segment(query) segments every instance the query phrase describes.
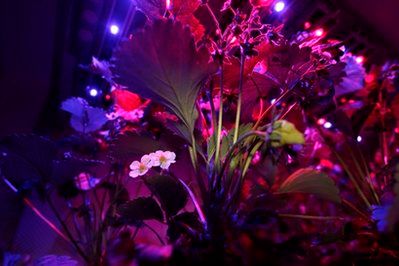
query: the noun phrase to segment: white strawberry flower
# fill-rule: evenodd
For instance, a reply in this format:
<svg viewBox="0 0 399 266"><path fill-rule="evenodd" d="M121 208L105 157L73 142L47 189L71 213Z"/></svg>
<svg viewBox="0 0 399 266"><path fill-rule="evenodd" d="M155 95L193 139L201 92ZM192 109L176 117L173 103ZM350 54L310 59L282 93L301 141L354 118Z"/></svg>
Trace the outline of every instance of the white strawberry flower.
<svg viewBox="0 0 399 266"><path fill-rule="evenodd" d="M174 152L168 151L163 151L159 150L154 153L151 153L150 155L152 162L152 166L159 166L163 169L168 169L171 164L176 162L175 159L176 159L176 155Z"/></svg>
<svg viewBox="0 0 399 266"><path fill-rule="evenodd" d="M130 170L129 176L133 177L131 178L137 178L135 177L141 176L147 173L149 169L153 166L153 161L151 156L149 155L143 155L140 161L133 161L130 166L131 172Z"/></svg>

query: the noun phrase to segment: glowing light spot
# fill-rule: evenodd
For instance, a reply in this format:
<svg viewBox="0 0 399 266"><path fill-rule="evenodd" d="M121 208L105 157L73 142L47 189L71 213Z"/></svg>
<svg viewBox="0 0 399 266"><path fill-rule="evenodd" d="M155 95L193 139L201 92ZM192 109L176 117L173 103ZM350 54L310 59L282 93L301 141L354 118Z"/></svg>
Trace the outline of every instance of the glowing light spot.
<svg viewBox="0 0 399 266"><path fill-rule="evenodd" d="M327 121L323 118L319 118L321 119L318 119L317 123L320 125L322 125Z"/></svg>
<svg viewBox="0 0 399 266"><path fill-rule="evenodd" d="M368 74L367 74L365 78L365 81L368 83L372 83L375 79L376 78L374 74L372 73Z"/></svg>
<svg viewBox="0 0 399 266"><path fill-rule="evenodd" d="M361 136L357 136L357 142L361 142L362 141L362 137Z"/></svg>
<svg viewBox="0 0 399 266"><path fill-rule="evenodd" d="M304 24L304 29L309 29L310 28L312 24L308 21L307 20Z"/></svg>
<svg viewBox="0 0 399 266"><path fill-rule="evenodd" d="M98 90L94 88L91 88L89 91L89 95L93 97L96 97L98 94Z"/></svg>
<svg viewBox="0 0 399 266"><path fill-rule="evenodd" d="M324 30L321 28L319 28L315 30L314 33L317 37L320 37L324 35Z"/></svg>
<svg viewBox="0 0 399 266"><path fill-rule="evenodd" d="M364 56L357 56L355 59L355 61L359 64L363 63L365 59Z"/></svg>
<svg viewBox="0 0 399 266"><path fill-rule="evenodd" d="M230 43L234 43L237 39L235 36L231 39Z"/></svg>
<svg viewBox="0 0 399 266"><path fill-rule="evenodd" d="M323 127L327 129L329 129L333 126L332 125L331 123L327 121L327 122L324 123Z"/></svg>
<svg viewBox="0 0 399 266"><path fill-rule="evenodd" d="M171 0L166 0L166 7L169 11L171 8Z"/></svg>
<svg viewBox="0 0 399 266"><path fill-rule="evenodd" d="M276 99L273 99L269 102L272 104L274 104L276 101Z"/></svg>
<svg viewBox="0 0 399 266"><path fill-rule="evenodd" d="M285 7L285 3L282 1L278 1L274 6L274 10L277 12L281 12L283 11Z"/></svg>
<svg viewBox="0 0 399 266"><path fill-rule="evenodd" d="M110 33L114 35L117 35L118 34L120 30L118 26L114 24L110 26Z"/></svg>

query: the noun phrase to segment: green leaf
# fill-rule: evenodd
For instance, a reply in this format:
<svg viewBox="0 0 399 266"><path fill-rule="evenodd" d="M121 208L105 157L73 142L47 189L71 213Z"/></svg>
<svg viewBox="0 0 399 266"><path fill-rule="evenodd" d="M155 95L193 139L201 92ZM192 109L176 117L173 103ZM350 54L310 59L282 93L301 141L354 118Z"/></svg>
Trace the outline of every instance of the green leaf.
<svg viewBox="0 0 399 266"><path fill-rule="evenodd" d="M149 220L154 219L159 221L163 221L163 215L161 210L157 202L151 197L141 197L136 199L129 201L123 204L118 207L117 212L120 221L124 224L134 225L137 226L141 224L145 220Z"/></svg>
<svg viewBox="0 0 399 266"><path fill-rule="evenodd" d="M213 134L209 139L207 145L207 154L208 162L210 161L212 157L215 153L216 149L216 144L215 137Z"/></svg>
<svg viewBox="0 0 399 266"><path fill-rule="evenodd" d="M164 211L170 216L177 214L186 204L188 196L187 192L181 183L173 177L169 176L159 175L161 176L154 176L145 178L145 184L158 199Z"/></svg>
<svg viewBox="0 0 399 266"><path fill-rule="evenodd" d="M233 145L234 133L234 128L232 128L225 137L223 137L221 145L221 157L223 158L226 154L231 146ZM239 127L238 133L238 137L239 137L248 132L252 129L253 124L251 123L247 123L249 124L241 124Z"/></svg>
<svg viewBox="0 0 399 266"><path fill-rule="evenodd" d="M178 136L184 140L186 142L191 145L192 143L191 134L187 127L184 124L172 122L168 122L166 125L167 128L174 134Z"/></svg>
<svg viewBox="0 0 399 266"><path fill-rule="evenodd" d="M289 176L281 185L277 191L277 194L302 193L312 194L321 198L335 202L340 203L341 201L338 188L335 185L332 179L325 174L314 170L310 168L304 168L298 170Z"/></svg>
<svg viewBox="0 0 399 266"><path fill-rule="evenodd" d="M126 86L131 90L145 97L153 100L164 105L176 114L191 133L193 131L196 118L198 114L195 108L195 101L201 84L209 75L216 71L215 64L209 64L210 55L206 48L196 49L194 39L188 27L184 27L180 22L171 20L160 19L145 27L144 30L136 33L128 40L122 43L120 47L115 52L113 60L113 72L116 76L116 82Z"/></svg>

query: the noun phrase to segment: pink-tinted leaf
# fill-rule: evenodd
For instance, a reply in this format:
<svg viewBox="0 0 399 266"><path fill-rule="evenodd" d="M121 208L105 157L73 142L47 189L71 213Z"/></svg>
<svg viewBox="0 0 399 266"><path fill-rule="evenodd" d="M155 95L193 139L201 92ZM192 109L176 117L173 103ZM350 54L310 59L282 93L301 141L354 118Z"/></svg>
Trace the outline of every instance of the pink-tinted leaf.
<svg viewBox="0 0 399 266"><path fill-rule="evenodd" d="M214 35L219 26L223 32L227 26L233 21L234 15L231 9L224 9L225 4L226 0L208 0L207 4L209 8L205 5L201 5L195 10L194 15L205 28L206 33ZM211 10L217 21L217 23L213 17L209 9Z"/></svg>
<svg viewBox="0 0 399 266"><path fill-rule="evenodd" d="M307 47L301 49L298 45L294 44L295 45L288 45L276 46L270 50L265 60L266 67L268 73L276 78L279 82L283 84L287 81L290 73L291 77L288 80L293 80L297 77L301 76L309 67L307 66L310 60L311 49Z"/></svg>
<svg viewBox="0 0 399 266"><path fill-rule="evenodd" d="M152 99L166 106L180 118L190 132L193 130L195 121L197 117L197 112L194 104L198 94L199 86L214 70L213 64L209 64L209 52L204 48L196 49L193 37L189 29L185 27L178 21L166 20L155 20L152 26L147 26L144 30L136 33L130 40L123 42L119 48L115 52L113 61L114 65L113 72L117 75L116 80L120 84L128 86L128 89L138 93L144 97Z"/></svg>
<svg viewBox="0 0 399 266"><path fill-rule="evenodd" d="M356 62L354 58L355 57L349 57L345 59L346 64L345 68L346 76L342 78L342 80L335 89L336 89L336 95L339 96L344 95L350 93L352 93L361 89L364 87L364 83L365 75L366 75L364 67Z"/></svg>
<svg viewBox="0 0 399 266"><path fill-rule="evenodd" d="M271 79L264 75L258 73L254 73L250 75L244 84L243 95L242 118L246 121L250 121L260 115L261 111L264 112L270 105L271 100L278 98L281 93L280 85Z"/></svg>
<svg viewBox="0 0 399 266"><path fill-rule="evenodd" d="M108 62L99 60L95 57L92 57L92 61L91 66L93 72L100 75L106 80L110 82L112 81L112 73L110 70Z"/></svg>

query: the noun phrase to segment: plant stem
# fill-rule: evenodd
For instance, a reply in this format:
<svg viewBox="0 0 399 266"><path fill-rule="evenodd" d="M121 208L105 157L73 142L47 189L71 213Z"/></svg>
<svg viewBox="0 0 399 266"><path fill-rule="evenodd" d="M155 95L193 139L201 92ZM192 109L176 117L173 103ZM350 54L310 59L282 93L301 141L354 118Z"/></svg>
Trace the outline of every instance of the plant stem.
<svg viewBox="0 0 399 266"><path fill-rule="evenodd" d="M219 102L219 109L218 116L217 129L215 139L216 143L215 156L214 166L217 171L220 164L219 159L220 153L221 135L223 119L223 81L224 77L223 70L224 70L223 65L223 59L222 59L219 70L220 70L220 81Z"/></svg>
<svg viewBox="0 0 399 266"><path fill-rule="evenodd" d="M257 121L253 127L253 129L257 129L257 128L261 122L271 109L280 101L287 95L290 90L287 89L287 90L282 93L279 97L279 98L274 101L259 117Z"/></svg>
<svg viewBox="0 0 399 266"><path fill-rule="evenodd" d="M297 218L301 219L318 220L345 220L344 218L335 216L318 216L308 215L290 214L278 214L278 216L285 218Z"/></svg>
<svg viewBox="0 0 399 266"><path fill-rule="evenodd" d="M206 191L206 187L203 179L199 172L198 165L198 160L197 156L196 143L194 135L194 133L191 133L192 142L192 146L189 149L190 155L194 169L197 182L200 189L201 195L203 198L204 200L206 196L207 195Z"/></svg>
<svg viewBox="0 0 399 266"><path fill-rule="evenodd" d="M243 169L236 182L233 188L229 198L227 204L228 207L232 205L239 197L242 186L246 172L248 169L255 153L263 143L263 141L257 141L259 142L254 141L249 150L250 151L247 157L244 161L244 165ZM225 190L230 190L230 188L233 184L231 183L226 187L229 187Z"/></svg>
<svg viewBox="0 0 399 266"><path fill-rule="evenodd" d="M23 197L23 200L26 205L41 219L56 233L64 239L64 240L69 241L73 244L77 251L82 257L85 261L88 261L86 256L82 250L80 248L78 244L74 239L66 226L63 222L63 221L58 218L59 214L55 212L56 217L60 222L67 234L67 236L60 231L55 225L40 212L28 198ZM4 177L2 177L3 180L6 184L12 190L16 193L18 193L18 189L13 186L9 180ZM51 204L50 205L50 206L54 212Z"/></svg>
<svg viewBox="0 0 399 266"><path fill-rule="evenodd" d="M378 204L380 204L380 200L378 195L373 184L373 182L371 178L367 163L361 151L357 145L358 151L358 152L360 155L362 162L363 163L366 174L366 176L368 180L373 191L374 197L375 197Z"/></svg>
<svg viewBox="0 0 399 266"><path fill-rule="evenodd" d="M285 118L292 109L296 107L295 106L298 104L296 103L295 103L291 105L288 109L280 118L281 119L285 119Z"/></svg>
<svg viewBox="0 0 399 266"><path fill-rule="evenodd" d="M316 127L316 128L326 144L327 144L342 166L347 174L350 180L354 186L357 192L368 208L371 209L371 205L367 198L361 189L359 185L349 168L345 162L334 148L334 144L327 140L326 136L320 128L321 127Z"/></svg>
<svg viewBox="0 0 399 266"><path fill-rule="evenodd" d="M208 3L205 3L205 5L213 20L218 30L220 35L222 34L219 23L213 11L210 7Z"/></svg>
<svg viewBox="0 0 399 266"><path fill-rule="evenodd" d="M139 227L136 227L132 236L133 241L137 235L138 231L139 231Z"/></svg>
<svg viewBox="0 0 399 266"><path fill-rule="evenodd" d="M240 121L241 108L242 102L243 83L244 77L244 73L245 55L244 50L245 49L241 48L240 68L239 90L237 105L236 117L235 122L235 126L233 139L233 143L235 143L237 141L238 137Z"/></svg>
<svg viewBox="0 0 399 266"><path fill-rule="evenodd" d="M366 182L369 186L372 193L377 204L379 204L379 199L377 195L375 190L371 181L363 171L361 168L359 163L354 155L354 154L351 148L349 146L349 150L354 162L358 172L366 181Z"/></svg>
<svg viewBox="0 0 399 266"><path fill-rule="evenodd" d="M371 220L368 216L368 215L359 210L359 209L350 202L348 200L342 199L342 203L344 204L353 210L357 213L363 218L368 221L372 221Z"/></svg>
<svg viewBox="0 0 399 266"><path fill-rule="evenodd" d="M225 159L220 172L219 175L222 176L223 172L224 172L228 162L229 162L232 155L234 151L241 142L247 138L253 136L258 136L264 138L265 138L266 134L266 133L258 131L250 131L242 135L238 138L237 142L234 143L227 152L225 158Z"/></svg>
<svg viewBox="0 0 399 266"><path fill-rule="evenodd" d="M61 216L57 210L50 197L48 196L47 195L46 199L49 204L49 205L56 217L59 222L66 233L69 239L79 254L85 261L86 262L90 262L89 258L87 256L80 247L79 245L73 237L67 226Z"/></svg>
<svg viewBox="0 0 399 266"><path fill-rule="evenodd" d="M196 142L193 131L192 133L191 131L191 135L192 145L190 148L190 153L193 166L195 170L196 171L198 167L198 162L196 146Z"/></svg>
<svg viewBox="0 0 399 266"><path fill-rule="evenodd" d="M189 194L190 197L194 205L200 219L205 228L206 230L207 228L207 224L205 216L203 211L202 210L200 205L195 196L193 192L189 187L182 179L176 177L179 181L185 188Z"/></svg>
<svg viewBox="0 0 399 266"><path fill-rule="evenodd" d="M160 236L157 231L156 231L150 226L145 223L143 223L145 227L146 226L153 234L154 232L154 234L158 239L162 245L165 245L165 243Z"/></svg>
<svg viewBox="0 0 399 266"><path fill-rule="evenodd" d="M244 167L242 173L242 177L244 177L247 171L248 170L253 157L254 156L256 152L260 147L263 143L264 142L260 142L256 144L251 151L248 156L244 165Z"/></svg>
<svg viewBox="0 0 399 266"><path fill-rule="evenodd" d="M355 188L358 193L369 209L371 209L371 205L367 198L361 189L358 183L352 174L348 167L344 161L340 156L334 149L333 152L337 158L339 160L345 171L349 177Z"/></svg>

